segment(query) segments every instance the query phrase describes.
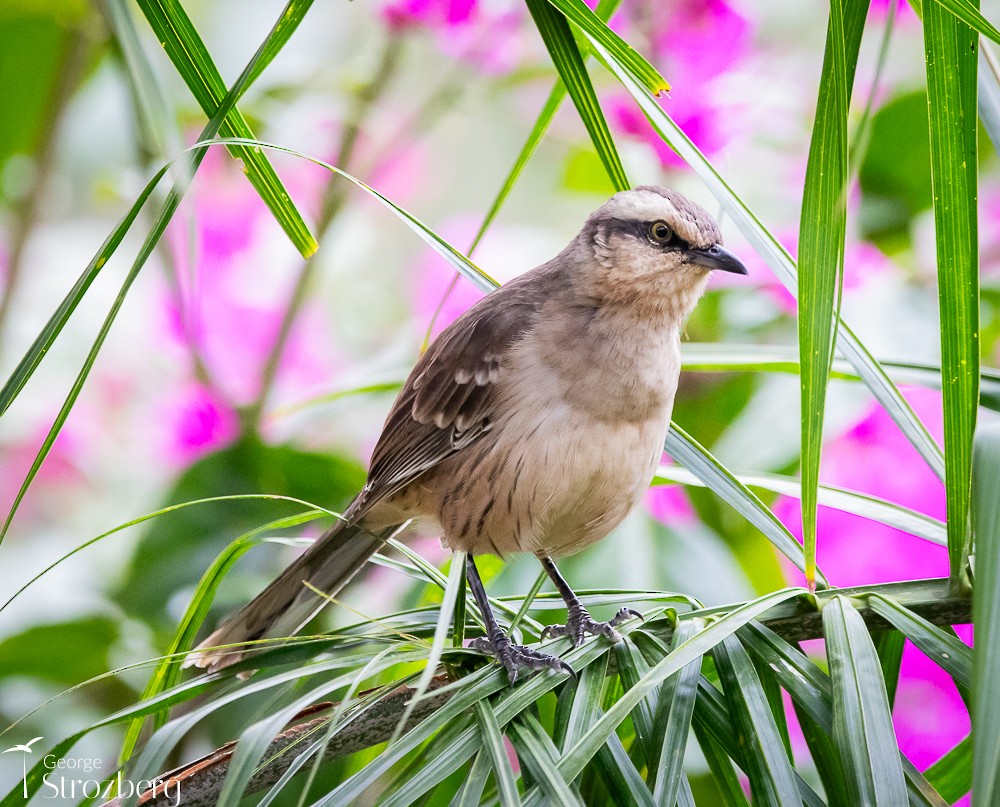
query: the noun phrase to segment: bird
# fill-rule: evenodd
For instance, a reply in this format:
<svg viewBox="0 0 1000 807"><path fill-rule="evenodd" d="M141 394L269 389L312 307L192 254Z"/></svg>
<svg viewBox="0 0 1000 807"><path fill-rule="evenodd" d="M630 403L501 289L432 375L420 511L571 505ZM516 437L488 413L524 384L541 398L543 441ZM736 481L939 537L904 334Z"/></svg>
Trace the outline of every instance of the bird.
<svg viewBox="0 0 1000 807"><path fill-rule="evenodd" d="M241 660L255 640L288 636L303 627L402 526L415 519L441 535L445 547L466 553L466 576L487 630L470 645L497 658L513 685L521 672L550 668L574 673L562 659L515 643L500 627L492 611L474 558L525 552L536 555L567 606L567 623L548 628L548 636L568 636L576 647L590 634L620 641L618 626L638 613L626 607L605 623L594 620L555 566L555 559L574 554L608 535L639 503L661 459L679 377L681 331L713 271L747 275L745 264L723 246L718 222L703 208L672 189L645 184L616 194L587 218L580 231L558 255L485 296L439 334L416 363L391 408L371 457L366 484L339 519L256 598L222 623L188 657L185 663L215 671Z"/></svg>

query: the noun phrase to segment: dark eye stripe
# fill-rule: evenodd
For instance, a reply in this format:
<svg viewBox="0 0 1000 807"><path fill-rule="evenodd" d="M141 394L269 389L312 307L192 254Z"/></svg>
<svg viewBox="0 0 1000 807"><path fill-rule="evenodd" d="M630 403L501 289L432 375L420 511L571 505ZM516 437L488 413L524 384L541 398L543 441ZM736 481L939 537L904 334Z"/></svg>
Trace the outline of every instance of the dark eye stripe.
<svg viewBox="0 0 1000 807"><path fill-rule="evenodd" d="M609 236L613 234L635 238L647 244L651 244L649 236L649 229L654 221L640 221L627 219L609 218L601 222ZM669 244L662 246L666 249L687 249L691 246L675 232L674 237Z"/></svg>

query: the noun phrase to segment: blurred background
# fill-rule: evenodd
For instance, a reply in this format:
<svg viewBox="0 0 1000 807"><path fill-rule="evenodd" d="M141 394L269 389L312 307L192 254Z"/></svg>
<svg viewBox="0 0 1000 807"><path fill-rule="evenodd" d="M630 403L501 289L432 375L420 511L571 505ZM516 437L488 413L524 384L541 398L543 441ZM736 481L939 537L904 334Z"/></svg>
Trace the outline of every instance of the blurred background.
<svg viewBox="0 0 1000 807"><path fill-rule="evenodd" d="M0 603L65 554L101 533L169 504L238 493L282 493L339 510L362 485L366 460L395 391L425 342L479 296L394 216L354 187L306 160L274 152L269 157L321 245L315 257L304 261L224 148L212 148L158 248L134 285L77 404L0 545ZM461 250L467 250L552 88L555 72L523 5L513 0L376 0L315 4L307 21L239 104L257 137L342 166L421 219ZM5 379L155 170L195 140L206 119L135 8L111 2L4 0L0 12L0 371ZM801 194L825 35L826 7L783 0L624 0L611 24L674 85L663 105L768 228L795 254ZM201 576L218 553L241 533L297 511L288 503L243 500L194 506L115 533L56 566L0 611L0 722L5 726L81 680L161 655ZM854 151L843 316L880 360L938 362L937 309L921 27L908 4L874 0L852 100L855 127L867 118L867 136ZM676 589L712 605L741 600L800 579L757 531L708 491L664 486L613 537L564 564L574 587ZM573 108L566 104L473 259L500 281L515 276L556 254L613 190ZM687 372L673 418L728 466L741 471L796 473L799 450L798 379L791 373ZM9 510L153 219L145 209L21 397L0 420L0 513ZM944 517L944 489L861 385L837 380L831 386L822 480ZM722 216L728 246L747 262L751 277L715 281L687 327L687 340L796 351L795 303ZM947 550L871 521L824 508L820 514L819 564L837 586L948 575ZM921 654L907 652L894 713L901 748L921 770L969 733L968 717L948 676ZM718 213L709 193L657 137L615 80L597 67L591 72L632 182L673 186ZM281 12L281 2L190 1L184 4L226 81L233 82ZM24 720L15 736L63 736L138 698L148 673L138 668L63 695ZM984 137L980 204L984 363L1000 364L1000 191L997 156ZM251 597L299 550L275 541L245 555L219 590L215 619ZM374 617L430 595L390 569L372 568L344 593L351 608ZM538 573L533 558L486 564L492 593L524 593ZM906 396L937 439L941 436L940 395L914 386ZM187 757L230 739L221 717L184 749ZM762 494L797 535L799 501ZM94 755L116 756L120 733L89 736ZM446 562L435 535L411 541L426 558ZM0 760L0 781L15 783L22 774L17 760ZM274 535L315 536L309 525ZM995 1L983 13L997 20Z"/></svg>

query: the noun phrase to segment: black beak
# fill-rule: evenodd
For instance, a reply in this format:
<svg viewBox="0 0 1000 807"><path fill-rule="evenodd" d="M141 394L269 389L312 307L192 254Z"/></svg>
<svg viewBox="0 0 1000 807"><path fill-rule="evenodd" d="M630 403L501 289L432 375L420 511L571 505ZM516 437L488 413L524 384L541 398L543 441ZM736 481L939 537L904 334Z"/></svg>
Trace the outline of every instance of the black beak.
<svg viewBox="0 0 1000 807"><path fill-rule="evenodd" d="M687 254L688 261L711 270L715 270L748 276L748 271L743 263L732 253L719 245L715 245L707 249L690 249Z"/></svg>

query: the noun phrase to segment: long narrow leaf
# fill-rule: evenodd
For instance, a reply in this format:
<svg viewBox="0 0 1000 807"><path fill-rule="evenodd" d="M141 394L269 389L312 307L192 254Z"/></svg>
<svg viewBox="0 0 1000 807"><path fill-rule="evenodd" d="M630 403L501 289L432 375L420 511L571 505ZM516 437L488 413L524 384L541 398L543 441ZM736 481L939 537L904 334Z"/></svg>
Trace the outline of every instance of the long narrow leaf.
<svg viewBox="0 0 1000 807"><path fill-rule="evenodd" d="M978 36L964 23L935 2L924 3L924 40L926 56L932 185L933 189L940 318L949 553L953 586L961 582L970 542L970 502L972 445L978 405L979 360L979 293L977 223L977 102Z"/></svg>
<svg viewBox="0 0 1000 807"><path fill-rule="evenodd" d="M797 277L795 263L785 249L732 190L711 164L636 78L628 65L613 57L592 38L596 52L633 98L657 133L695 172L781 282L793 295L797 295ZM841 319L836 346L856 371L885 410L939 478L944 478L944 460L941 450L879 363L871 355L846 323Z"/></svg>
<svg viewBox="0 0 1000 807"><path fill-rule="evenodd" d="M744 750L744 769L748 776L754 800L762 803L778 805L800 805L801 801L796 783L793 769L786 752L767 698L756 671L738 638L732 635L716 646L713 653L737 737L737 742Z"/></svg>
<svg viewBox="0 0 1000 807"><path fill-rule="evenodd" d="M848 782L855 804L907 806L906 786L878 659L863 620L856 610L842 597L836 596L823 608L823 624L833 689L833 726L834 738L845 766Z"/></svg>
<svg viewBox="0 0 1000 807"><path fill-rule="evenodd" d="M138 0L139 6L169 58L207 116L213 118L227 94L225 82L186 12L178 0ZM308 258L317 251L318 245L266 156L257 150L240 147L231 147L232 155L243 162L248 179L303 257ZM238 109L232 105L219 129L221 136L254 139L254 134ZM289 12L301 18L311 5L313 0L299 0L289 5ZM248 87L261 73L256 68L248 77ZM279 45L270 58L280 50Z"/></svg>
<svg viewBox="0 0 1000 807"><path fill-rule="evenodd" d="M815 586L817 497L827 385L833 358L845 248L848 166L847 115L868 0L830 0L830 15L815 119L806 171L800 223L798 321L801 374L802 450L802 520L807 584L811 590Z"/></svg>
<svg viewBox="0 0 1000 807"><path fill-rule="evenodd" d="M806 563L801 546L782 523L764 503L711 454L675 423L671 423L664 450L735 509L764 535L786 557L802 571L806 571ZM827 581L821 572L817 572L817 579L825 586Z"/></svg>
<svg viewBox="0 0 1000 807"><path fill-rule="evenodd" d="M973 804L977 807L990 807L1000 801L1000 697L1000 666L996 663L1000 654L1000 500L997 496L997 481L1000 477L1000 426L994 424L979 429L976 436L973 473L973 500L975 532L975 595L973 601L973 619L976 631L973 655L972 724L975 739L973 757Z"/></svg>
<svg viewBox="0 0 1000 807"><path fill-rule="evenodd" d="M138 253L65 400L33 462L11 506L0 533L1 543L25 495L55 441L76 401L103 344L132 285L166 228L207 151L203 148L192 148L190 171L182 171ZM154 178L88 267L31 347L0 395L7 403L0 402L0 413L23 386L99 272L122 239L155 185L167 170L163 168ZM297 28L312 0L290 0L280 17L229 92L225 94L201 135L201 141L214 137L226 116L253 81L277 54Z"/></svg>
<svg viewBox="0 0 1000 807"><path fill-rule="evenodd" d="M630 186L612 137L578 47L566 18L552 7L547 0L526 0L527 6L564 85L568 92L587 130L612 184L618 191L627 190Z"/></svg>
<svg viewBox="0 0 1000 807"><path fill-rule="evenodd" d="M896 528L941 546L947 546L946 525L939 520L880 498L842 488L820 485L818 493L818 504L852 514ZM799 498L801 494L801 481L794 477L771 474L746 474L732 471L733 476L742 484L750 488L759 488L783 495ZM704 482L685 468L675 466L661 465L657 470L652 485L670 482L696 486L706 486Z"/></svg>
<svg viewBox="0 0 1000 807"><path fill-rule="evenodd" d="M475 710L479 725L483 750L490 762L498 789L501 807L517 807L521 803L514 775L499 726L487 699L476 703Z"/></svg>

